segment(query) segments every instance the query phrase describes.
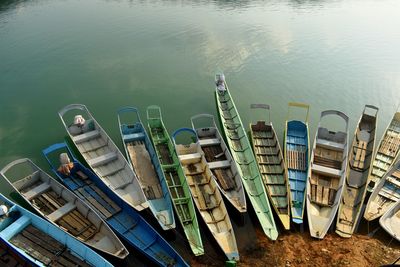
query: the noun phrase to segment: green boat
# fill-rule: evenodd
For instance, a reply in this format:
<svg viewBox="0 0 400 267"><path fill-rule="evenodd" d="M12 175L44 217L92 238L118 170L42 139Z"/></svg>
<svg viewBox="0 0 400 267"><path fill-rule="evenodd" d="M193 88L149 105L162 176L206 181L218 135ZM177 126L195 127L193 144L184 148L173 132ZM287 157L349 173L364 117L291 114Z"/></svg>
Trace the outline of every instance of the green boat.
<svg viewBox="0 0 400 267"><path fill-rule="evenodd" d="M173 145L167 130L166 129L163 122L160 107L152 105L147 108L147 118L150 136L153 143L163 171L166 179L170 195L176 212L194 255L198 256L204 254L204 250L201 238L199 227L193 202L190 191Z"/></svg>
<svg viewBox="0 0 400 267"><path fill-rule="evenodd" d="M262 178L260 173L248 138L232 98L230 94L223 74L216 74L216 91L215 93L217 101L218 111L225 135L233 157L237 167L243 180L243 184L265 234L272 240L276 240L278 236L278 232L275 223L267 194L264 187Z"/></svg>

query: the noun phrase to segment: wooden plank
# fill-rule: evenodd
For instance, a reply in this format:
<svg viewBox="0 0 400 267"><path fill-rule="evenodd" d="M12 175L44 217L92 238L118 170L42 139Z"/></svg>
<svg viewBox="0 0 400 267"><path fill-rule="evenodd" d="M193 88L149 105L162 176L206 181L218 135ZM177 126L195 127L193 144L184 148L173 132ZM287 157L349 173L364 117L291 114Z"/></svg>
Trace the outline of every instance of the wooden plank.
<svg viewBox="0 0 400 267"><path fill-rule="evenodd" d="M330 204L329 203L329 187L323 187L323 201L322 203L326 205Z"/></svg>
<svg viewBox="0 0 400 267"><path fill-rule="evenodd" d="M93 184L89 186L103 199L115 210L115 214L116 213L120 211L121 211L121 207L119 206L113 201L102 191L96 186Z"/></svg>
<svg viewBox="0 0 400 267"><path fill-rule="evenodd" d="M76 207L72 202L69 202L64 205L47 216L48 220L55 222L63 217L69 213L73 210L77 208Z"/></svg>
<svg viewBox="0 0 400 267"><path fill-rule="evenodd" d="M87 201L94 209L96 211L101 215L102 215L103 219L107 219L111 217L112 215L108 210L95 199L87 192L86 192L84 188L81 188L77 190Z"/></svg>
<svg viewBox="0 0 400 267"><path fill-rule="evenodd" d="M90 265L73 255L70 252L66 251L60 255L62 256L62 257L69 260L70 262L77 263L73 266L79 265L77 266L84 267L91 267Z"/></svg>
<svg viewBox="0 0 400 267"><path fill-rule="evenodd" d="M323 187L319 185L317 185L317 193L316 202L319 203L323 203L322 195L323 191Z"/></svg>
<svg viewBox="0 0 400 267"><path fill-rule="evenodd" d="M19 234L10 239L11 243L24 251L32 257L40 261L46 265L47 265L53 260L54 256L53 254L52 254L48 251L37 245L30 240L20 234Z"/></svg>
<svg viewBox="0 0 400 267"><path fill-rule="evenodd" d="M61 251L66 248L65 247L62 243L59 242L55 239L54 238L35 227L31 225L30 225L23 230L27 232L28 232L44 241L48 243L51 243L55 250Z"/></svg>
<svg viewBox="0 0 400 267"><path fill-rule="evenodd" d="M53 242L56 240L45 239L45 240L26 230L25 230L20 233L20 234L26 238L30 240L35 244L39 246L40 246L53 254L55 254L59 253L64 250L64 246L60 246L59 244L61 243L57 242Z"/></svg>

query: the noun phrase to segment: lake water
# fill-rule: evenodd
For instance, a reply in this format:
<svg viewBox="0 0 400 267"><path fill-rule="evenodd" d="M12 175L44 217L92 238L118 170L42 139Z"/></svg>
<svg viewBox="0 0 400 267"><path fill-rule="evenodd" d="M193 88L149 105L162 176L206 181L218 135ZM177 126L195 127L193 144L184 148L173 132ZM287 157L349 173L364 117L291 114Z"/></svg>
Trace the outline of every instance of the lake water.
<svg viewBox="0 0 400 267"><path fill-rule="evenodd" d="M394 0L378 1L370 0L318 1L182 1L43 0L21 1L2 0L0 7L0 167L17 158L28 157L48 170L40 151L45 147L64 138L65 132L57 114L58 110L70 103L85 103L98 121L115 141L121 146L117 123L116 110L122 106L137 106L145 121L145 107L154 104L161 106L166 126L171 132L179 127L189 126L189 117L199 113L210 113L216 115L213 80L215 72L223 71L245 125L262 114L249 110L250 103L269 103L273 109L271 117L282 143L288 101L310 103L310 132L313 139L321 110L337 109L349 115L351 135L366 103L380 107L377 136L380 137L399 103L400 83L400 21L399 17L400 1ZM10 193L10 188L1 180L1 192ZM299 111L295 116L304 116Z"/></svg>

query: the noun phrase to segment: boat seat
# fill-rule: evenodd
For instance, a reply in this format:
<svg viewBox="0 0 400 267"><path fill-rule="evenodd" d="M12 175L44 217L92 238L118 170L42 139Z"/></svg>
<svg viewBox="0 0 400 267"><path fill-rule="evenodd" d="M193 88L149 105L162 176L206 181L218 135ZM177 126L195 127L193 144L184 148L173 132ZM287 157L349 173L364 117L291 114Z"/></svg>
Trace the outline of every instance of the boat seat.
<svg viewBox="0 0 400 267"><path fill-rule="evenodd" d="M231 165L230 161L226 160L222 161L220 161L210 162L208 164L210 169L212 170L212 169L229 168Z"/></svg>
<svg viewBox="0 0 400 267"><path fill-rule="evenodd" d="M343 171L335 169L327 167L326 167L319 165L318 165L314 163L312 166L312 168L314 171L330 175L340 177L342 172Z"/></svg>
<svg viewBox="0 0 400 267"><path fill-rule="evenodd" d="M10 240L12 237L20 232L25 228L31 223L31 219L27 216L24 215L20 217L15 221L7 227L2 231L1 230L0 236L6 240Z"/></svg>
<svg viewBox="0 0 400 267"><path fill-rule="evenodd" d="M34 198L39 195L40 195L46 191L51 187L50 184L44 182L28 191L24 193L23 194L26 199L30 200Z"/></svg>
<svg viewBox="0 0 400 267"><path fill-rule="evenodd" d="M103 165L104 165L116 159L117 159L118 155L116 154L118 153L112 152L105 154L95 158L88 160L88 164L93 168Z"/></svg>
<svg viewBox="0 0 400 267"><path fill-rule="evenodd" d="M389 199L395 202L397 202L400 198L400 196L398 194L394 194L394 192L390 190L385 189L387 188L383 188L379 191L379 195Z"/></svg>
<svg viewBox="0 0 400 267"><path fill-rule="evenodd" d="M78 144L94 139L100 136L100 130L96 129L98 130L94 130L75 136L72 137L72 138L75 143Z"/></svg>
<svg viewBox="0 0 400 267"><path fill-rule="evenodd" d="M317 144L327 148L331 148L332 149L341 151L344 150L345 146L345 144L326 140L324 139L317 138Z"/></svg>
<svg viewBox="0 0 400 267"><path fill-rule="evenodd" d="M202 155L199 153L191 153L193 154L179 155L179 160L180 160L182 164L188 164L198 162L200 160L201 160Z"/></svg>
<svg viewBox="0 0 400 267"><path fill-rule="evenodd" d="M391 177L387 177L386 180L387 181L393 184L399 188L400 188L400 181L396 179Z"/></svg>
<svg viewBox="0 0 400 267"><path fill-rule="evenodd" d="M141 140L144 139L145 135L142 133L134 133L130 134L124 134L123 137L124 142L129 142L137 140Z"/></svg>
<svg viewBox="0 0 400 267"><path fill-rule="evenodd" d="M68 202L68 203L61 207L56 210L47 216L47 219L53 222L55 222L63 217L76 208L76 206L74 203L70 202Z"/></svg>
<svg viewBox="0 0 400 267"><path fill-rule="evenodd" d="M199 140L200 146L204 146L217 145L221 143L219 139L215 138L211 139L201 139Z"/></svg>

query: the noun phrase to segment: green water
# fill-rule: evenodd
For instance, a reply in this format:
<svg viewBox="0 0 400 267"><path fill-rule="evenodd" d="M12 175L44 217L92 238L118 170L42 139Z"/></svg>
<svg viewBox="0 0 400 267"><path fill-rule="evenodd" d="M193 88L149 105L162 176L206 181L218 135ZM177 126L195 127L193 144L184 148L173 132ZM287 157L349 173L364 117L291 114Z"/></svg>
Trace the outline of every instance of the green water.
<svg viewBox="0 0 400 267"><path fill-rule="evenodd" d="M152 104L161 105L166 125L171 132L179 127L189 126L189 117L198 113L210 113L216 115L213 78L216 71L224 72L239 111L246 126L256 115L249 108L250 103L269 103L272 107L272 120L281 139L289 100L310 103L310 133L313 138L321 110L337 109L349 114L351 135L365 103L380 107L378 129L379 139L399 103L400 75L400 41L399 20L400 0L293 1L161 1L62 0L3 1L0 6L0 167L17 158L28 157L45 169L49 169L40 153L44 147L62 140L65 133L57 114L58 110L69 103L84 103L117 144L121 145L117 126L116 111L120 106L133 105L140 109L144 120L144 108ZM10 189L2 179L0 184L2 192L9 193Z"/></svg>

